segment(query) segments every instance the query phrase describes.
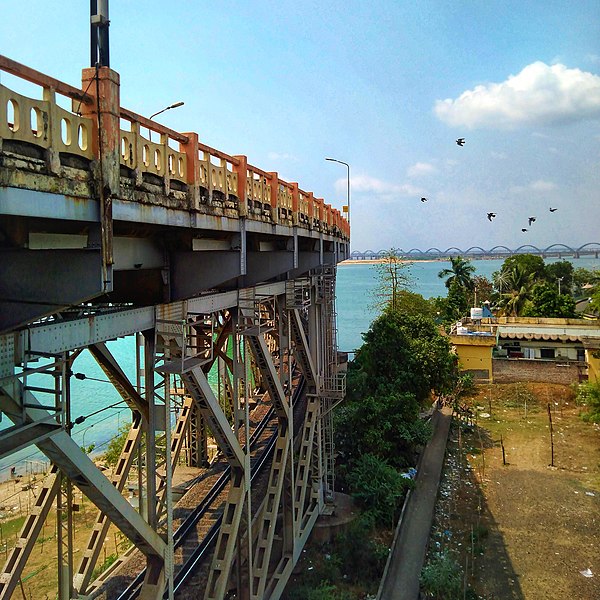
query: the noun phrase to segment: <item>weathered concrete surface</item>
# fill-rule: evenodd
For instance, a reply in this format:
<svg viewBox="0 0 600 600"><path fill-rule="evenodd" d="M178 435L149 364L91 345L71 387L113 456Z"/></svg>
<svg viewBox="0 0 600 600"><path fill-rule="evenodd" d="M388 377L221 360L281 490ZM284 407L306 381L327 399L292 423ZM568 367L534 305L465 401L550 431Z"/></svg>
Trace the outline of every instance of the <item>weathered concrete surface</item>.
<svg viewBox="0 0 600 600"><path fill-rule="evenodd" d="M451 418L451 411L447 408L433 413L434 434L423 452L415 482L416 484L408 500L398 529L389 563L378 596L382 600L417 600L419 596L419 577L424 562L433 519L436 499L444 458Z"/></svg>

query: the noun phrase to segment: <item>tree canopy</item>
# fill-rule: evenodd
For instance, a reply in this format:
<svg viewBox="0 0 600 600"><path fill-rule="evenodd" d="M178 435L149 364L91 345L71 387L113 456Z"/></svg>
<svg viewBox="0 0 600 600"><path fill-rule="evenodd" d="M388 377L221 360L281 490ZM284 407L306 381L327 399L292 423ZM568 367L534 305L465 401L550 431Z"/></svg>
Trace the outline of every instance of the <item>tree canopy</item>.
<svg viewBox="0 0 600 600"><path fill-rule="evenodd" d="M575 301L571 295L567 294L559 294L557 288L548 282L533 285L529 298L525 303L522 311L522 315L528 317L565 318L573 318L576 316L575 309Z"/></svg>
<svg viewBox="0 0 600 600"><path fill-rule="evenodd" d="M438 277L442 278L446 278L445 284L448 290L455 281L458 285L458 286L467 290L472 290L474 286L474 283L472 279L475 269L470 260L466 260L460 256L450 257L451 267L443 269L438 273Z"/></svg>

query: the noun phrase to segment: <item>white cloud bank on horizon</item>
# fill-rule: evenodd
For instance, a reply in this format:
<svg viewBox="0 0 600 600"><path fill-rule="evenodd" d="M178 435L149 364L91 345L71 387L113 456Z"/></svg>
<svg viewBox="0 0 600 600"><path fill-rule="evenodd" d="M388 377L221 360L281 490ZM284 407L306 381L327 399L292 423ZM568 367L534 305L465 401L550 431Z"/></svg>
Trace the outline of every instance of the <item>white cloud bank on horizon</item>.
<svg viewBox="0 0 600 600"><path fill-rule="evenodd" d="M422 196L422 189L410 184L394 184L366 175L351 176L351 189L352 193L369 193L378 197L384 200L390 200L397 196ZM347 178L336 179L335 186L336 192L341 194L347 190Z"/></svg>
<svg viewBox="0 0 600 600"><path fill-rule="evenodd" d="M465 91L456 99L437 100L433 111L441 121L452 126L465 126L470 129L476 127L509 128L521 125L537 125L565 123L600 118L600 76L576 68L570 69L562 64L548 65L540 61L527 65L519 74L509 76L505 82L477 85L474 89Z"/></svg>

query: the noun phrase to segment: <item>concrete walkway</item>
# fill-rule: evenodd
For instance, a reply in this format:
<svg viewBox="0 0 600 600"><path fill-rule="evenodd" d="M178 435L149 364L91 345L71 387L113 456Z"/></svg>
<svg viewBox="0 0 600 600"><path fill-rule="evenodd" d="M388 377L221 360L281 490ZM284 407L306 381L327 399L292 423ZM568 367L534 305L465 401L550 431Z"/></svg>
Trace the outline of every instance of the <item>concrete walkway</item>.
<svg viewBox="0 0 600 600"><path fill-rule="evenodd" d="M419 580L422 567L424 562L433 519L436 499L444 458L451 418L451 411L447 408L442 411L435 411L432 421L434 429L432 438L426 447L421 457L415 482L415 488L411 491L399 522L390 556L377 597L381 600L417 600L419 596Z"/></svg>

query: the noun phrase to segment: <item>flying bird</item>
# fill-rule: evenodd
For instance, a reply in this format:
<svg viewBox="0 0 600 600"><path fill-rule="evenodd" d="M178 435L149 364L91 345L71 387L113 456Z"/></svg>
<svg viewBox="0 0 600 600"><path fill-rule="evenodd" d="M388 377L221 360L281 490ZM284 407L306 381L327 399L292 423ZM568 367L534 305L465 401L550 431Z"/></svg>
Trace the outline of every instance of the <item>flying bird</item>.
<svg viewBox="0 0 600 600"><path fill-rule="evenodd" d="M427 198L423 197L421 198L421 202L426 202L427 200Z"/></svg>
<svg viewBox="0 0 600 600"><path fill-rule="evenodd" d="M492 221L492 219L496 217L496 214L492 212L488 212L490 213L487 213L487 217L490 222Z"/></svg>
<svg viewBox="0 0 600 600"><path fill-rule="evenodd" d="M465 138L459 138L456 140L456 144L460 146L463 146L465 143Z"/></svg>
<svg viewBox="0 0 600 600"><path fill-rule="evenodd" d="M558 209L556 208L549 208L550 213L551 212L554 212Z"/></svg>
<svg viewBox="0 0 600 600"><path fill-rule="evenodd" d="M536 217L530 217L529 216L528 221L529 226L531 226L533 222L537 221L536 220Z"/></svg>
<svg viewBox="0 0 600 600"><path fill-rule="evenodd" d="M522 228L521 230L522 232L526 232L529 230L526 228Z"/></svg>

